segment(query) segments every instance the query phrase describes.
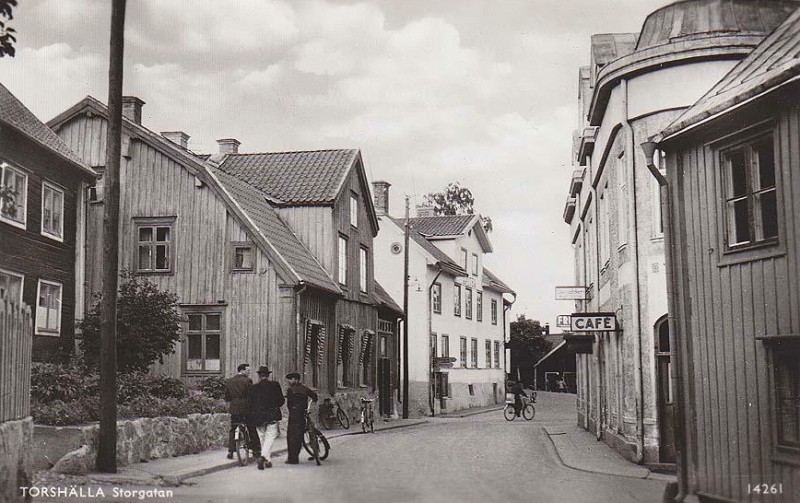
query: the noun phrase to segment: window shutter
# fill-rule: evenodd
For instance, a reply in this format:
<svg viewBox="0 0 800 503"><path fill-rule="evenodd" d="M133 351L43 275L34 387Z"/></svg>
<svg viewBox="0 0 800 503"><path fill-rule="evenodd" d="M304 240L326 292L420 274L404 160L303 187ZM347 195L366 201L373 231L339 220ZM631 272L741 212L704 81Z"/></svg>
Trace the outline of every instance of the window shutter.
<svg viewBox="0 0 800 503"><path fill-rule="evenodd" d="M326 332L325 325L321 324L320 323L318 333L318 346L317 363L321 365L323 363L325 351L324 351L326 339Z"/></svg>
<svg viewBox="0 0 800 503"><path fill-rule="evenodd" d="M344 352L343 352L346 339L346 328L342 325L340 325L339 330L339 341L337 357L337 364L343 364L343 356Z"/></svg>
<svg viewBox="0 0 800 503"><path fill-rule="evenodd" d="M305 349L304 364L308 365L311 359L312 339L312 324L310 320L306 320L305 343Z"/></svg>

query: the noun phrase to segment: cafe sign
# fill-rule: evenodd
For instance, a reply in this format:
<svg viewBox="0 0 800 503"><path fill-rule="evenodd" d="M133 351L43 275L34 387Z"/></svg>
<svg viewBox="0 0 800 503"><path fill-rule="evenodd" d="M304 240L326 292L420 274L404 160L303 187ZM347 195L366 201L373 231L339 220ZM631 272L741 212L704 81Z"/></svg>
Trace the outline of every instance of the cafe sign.
<svg viewBox="0 0 800 503"><path fill-rule="evenodd" d="M585 332L608 331L617 331L616 317L614 313L573 313L571 316L571 323L570 330L573 332Z"/></svg>

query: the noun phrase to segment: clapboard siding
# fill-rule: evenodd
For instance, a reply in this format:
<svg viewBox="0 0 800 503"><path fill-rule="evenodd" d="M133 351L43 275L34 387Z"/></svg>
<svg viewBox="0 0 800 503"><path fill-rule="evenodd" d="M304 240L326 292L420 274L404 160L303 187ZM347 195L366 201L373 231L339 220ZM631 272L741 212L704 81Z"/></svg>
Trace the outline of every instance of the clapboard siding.
<svg viewBox="0 0 800 503"><path fill-rule="evenodd" d="M336 265L334 247L337 243L333 225L333 209L329 206L298 206L277 208L281 217L307 247L328 273L334 275Z"/></svg>
<svg viewBox="0 0 800 503"><path fill-rule="evenodd" d="M800 485L792 484L800 475L800 467L775 458L775 413L772 401L771 352L756 336L800 333L800 241L800 173L800 114L796 105L788 107L776 99L739 112L737 118L705 128L675 147L669 171L671 213L674 248L672 270L676 276L677 300L675 307L682 362L683 390L687 393L686 428L688 451L683 459L690 465L691 491L736 500L748 500L747 483L783 483L784 494L773 501L790 501L800 499ZM731 125L756 124L771 118L775 140L780 212L779 240L785 252L735 262L724 259L720 252L724 194L718 163L719 149L727 140L715 142L736 133Z"/></svg>
<svg viewBox="0 0 800 503"><path fill-rule="evenodd" d="M353 301L370 301L373 291L374 274L373 267L374 261L373 230L367 215L367 207L365 202L370 193L367 187L361 181L358 167L353 167L335 203L333 212L335 229L341 234L348 238L348 271L347 286L343 288L347 299ZM364 295L359 292L360 262L359 253L362 246L368 248L367 283L367 291ZM358 198L358 227L353 227L350 223L350 198L352 194L356 194ZM338 264L338 249L336 249L336 259ZM333 237L338 240L338 234ZM338 275L333 276L338 279Z"/></svg>
<svg viewBox="0 0 800 503"><path fill-rule="evenodd" d="M256 247L255 267L252 272L232 272L232 242L254 242L253 238L211 186L197 183L193 169L134 137L123 149L124 154L120 170L120 267L135 270L137 263L136 218L174 217L172 236L173 271L143 275L162 289L176 293L184 310L196 305L213 306L223 313L222 368L220 375L230 375L239 363L249 362L253 367L267 365L279 375L295 370L297 363L295 296L291 288L279 288L285 281L279 277L268 256ZM104 165L106 122L102 117L81 115L61 125L56 132L91 165ZM89 244L86 255L88 292L100 292L100 269L92 266L100 263L103 203L90 203L87 221ZM200 378L195 375L183 375L183 347L180 343L175 353L154 365L153 372L183 377L192 384Z"/></svg>

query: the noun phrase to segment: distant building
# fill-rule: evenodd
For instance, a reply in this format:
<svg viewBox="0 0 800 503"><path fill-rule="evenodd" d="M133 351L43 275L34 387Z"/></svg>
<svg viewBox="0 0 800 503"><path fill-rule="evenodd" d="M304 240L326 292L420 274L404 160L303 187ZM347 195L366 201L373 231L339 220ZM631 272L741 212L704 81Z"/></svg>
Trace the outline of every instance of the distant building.
<svg viewBox="0 0 800 503"><path fill-rule="evenodd" d="M0 291L17 304L23 302L31 307L34 319L34 329L32 355L35 360L50 361L58 351L70 352L74 350L75 320L83 315L83 260L85 228L84 197L87 185L92 185L97 174L57 136L0 83L0 185L14 191L13 204L0 210Z"/></svg>
<svg viewBox="0 0 800 503"><path fill-rule="evenodd" d="M293 370L302 373L307 384L324 395L343 394L342 404L356 414L359 396L380 396L382 413L391 414L396 380L390 375L396 361L397 320L402 316L400 307L374 282L372 252L378 225L359 150L240 154L237 139L218 139L220 150L216 155L197 156L187 149L188 135L181 132L156 133L141 125L143 100L126 96L124 106L120 215L120 265L178 295L182 314L186 315L185 336L174 353L154 369L193 383L205 377L232 375L240 362L269 366L278 378ZM106 107L89 96L50 122L59 135L102 173L105 161ZM100 277L96 269L102 244L98 238L103 205L102 181L90 192L88 231L94 238L86 252L88 293L100 291Z"/></svg>
<svg viewBox="0 0 800 503"><path fill-rule="evenodd" d="M420 208L416 218L410 218L409 267L409 377L410 413L415 416L434 414L504 402L505 393L505 342L507 338L511 300L504 298L504 294L515 295L512 290L483 266L483 256L493 249L478 215L449 216L433 216L431 208ZM376 249L375 258L377 277L393 298L403 299L404 239L405 220L388 215L388 182L374 182L376 205L381 224L381 231L375 240ZM454 364L440 368L432 365L432 358L455 358Z"/></svg>
<svg viewBox="0 0 800 503"><path fill-rule="evenodd" d="M698 101L655 137L656 147L666 152L667 167L664 191L667 210L668 271L670 276L673 342L677 347L676 394L681 413L679 427L679 479L683 501L800 501L800 357L800 150L800 11L796 11Z"/></svg>
<svg viewBox="0 0 800 503"><path fill-rule="evenodd" d="M546 336L552 344L552 349L540 359L534 366L535 379L534 386L537 390L556 392L561 391L572 393L576 392L576 351L568 345L566 339L560 334ZM564 389L558 385L562 379L564 383Z"/></svg>
<svg viewBox="0 0 800 503"><path fill-rule="evenodd" d="M574 281L587 288L587 300L575 302L576 312L612 312L617 316L618 332L590 332L569 340L579 345L577 359L578 423L633 461L651 464L675 463L674 396L671 380L674 352L668 332L664 241L659 186L644 167L652 161L645 158L638 145L667 126L706 92L799 5L791 1L745 0L691 0L672 3L648 15L639 34L601 34L592 36L591 65L579 70L578 127L574 142L575 164L563 217L570 226L575 256ZM656 169L665 170L663 159L654 160Z"/></svg>

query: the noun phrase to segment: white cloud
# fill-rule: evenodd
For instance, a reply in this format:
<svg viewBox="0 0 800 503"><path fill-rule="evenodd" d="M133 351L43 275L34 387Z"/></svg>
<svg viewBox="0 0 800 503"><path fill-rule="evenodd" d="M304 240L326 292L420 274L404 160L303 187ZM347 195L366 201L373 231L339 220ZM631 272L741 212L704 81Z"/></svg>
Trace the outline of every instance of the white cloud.
<svg viewBox="0 0 800 503"><path fill-rule="evenodd" d="M269 66L263 69L250 72L237 80L236 85L245 92L261 92L266 91L278 83L280 78L285 74L285 64L281 62Z"/></svg>

